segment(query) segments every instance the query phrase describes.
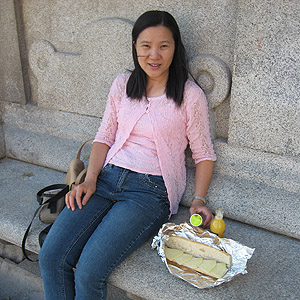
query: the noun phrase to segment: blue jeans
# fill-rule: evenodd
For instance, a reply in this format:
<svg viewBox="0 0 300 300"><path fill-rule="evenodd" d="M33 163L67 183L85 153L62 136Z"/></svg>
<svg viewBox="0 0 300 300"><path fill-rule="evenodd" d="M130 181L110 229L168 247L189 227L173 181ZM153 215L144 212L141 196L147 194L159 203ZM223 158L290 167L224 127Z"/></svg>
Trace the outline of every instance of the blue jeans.
<svg viewBox="0 0 300 300"><path fill-rule="evenodd" d="M165 185L161 176L157 176L137 173L108 163L101 171L98 178L96 191L84 207L80 211L77 206L75 212L66 208L62 211L50 230L39 254L39 259L46 300L75 299L86 300L99 299L106 299L106 289L108 276L117 265L158 231L162 224L168 220L169 212L169 202Z"/></svg>

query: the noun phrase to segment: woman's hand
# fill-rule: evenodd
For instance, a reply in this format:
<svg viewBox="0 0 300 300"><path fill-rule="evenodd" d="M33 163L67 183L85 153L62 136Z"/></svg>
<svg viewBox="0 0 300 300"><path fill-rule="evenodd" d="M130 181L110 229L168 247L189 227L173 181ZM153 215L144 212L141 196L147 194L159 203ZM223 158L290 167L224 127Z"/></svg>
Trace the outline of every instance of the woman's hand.
<svg viewBox="0 0 300 300"><path fill-rule="evenodd" d="M204 227L208 227L213 219L214 217L209 209L205 206L204 206L202 201L200 200L194 199L190 208L190 215L197 214L201 215L204 221Z"/></svg>
<svg viewBox="0 0 300 300"><path fill-rule="evenodd" d="M83 209L81 207L85 205L96 190L96 182L92 181L84 181L84 182L78 185L73 187L73 189L66 194L65 199L66 206L73 211L75 210L75 199L79 209ZM83 193L84 195L83 199L82 197Z"/></svg>

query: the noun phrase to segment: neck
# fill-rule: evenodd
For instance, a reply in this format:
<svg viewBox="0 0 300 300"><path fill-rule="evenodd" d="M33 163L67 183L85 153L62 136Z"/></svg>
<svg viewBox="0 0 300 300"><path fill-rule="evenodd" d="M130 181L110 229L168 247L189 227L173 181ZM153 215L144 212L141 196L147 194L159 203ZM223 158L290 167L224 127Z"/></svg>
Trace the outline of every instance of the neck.
<svg viewBox="0 0 300 300"><path fill-rule="evenodd" d="M148 78L147 87L147 96L152 97L160 96L164 94L166 90L167 80L168 79L164 80L160 81L161 80L152 80Z"/></svg>

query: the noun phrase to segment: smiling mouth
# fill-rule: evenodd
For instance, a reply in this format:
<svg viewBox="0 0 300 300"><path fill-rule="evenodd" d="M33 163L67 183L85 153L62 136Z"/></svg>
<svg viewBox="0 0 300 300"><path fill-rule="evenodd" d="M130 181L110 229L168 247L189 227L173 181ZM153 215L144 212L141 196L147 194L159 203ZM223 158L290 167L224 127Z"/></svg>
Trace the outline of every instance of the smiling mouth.
<svg viewBox="0 0 300 300"><path fill-rule="evenodd" d="M153 64L149 63L150 66L154 67L158 67L162 64Z"/></svg>

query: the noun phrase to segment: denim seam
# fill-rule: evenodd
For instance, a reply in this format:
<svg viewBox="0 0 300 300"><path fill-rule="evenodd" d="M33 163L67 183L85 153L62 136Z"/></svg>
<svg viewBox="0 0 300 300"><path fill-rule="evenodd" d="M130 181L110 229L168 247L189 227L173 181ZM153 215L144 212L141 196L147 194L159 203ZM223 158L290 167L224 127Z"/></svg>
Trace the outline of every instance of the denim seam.
<svg viewBox="0 0 300 300"><path fill-rule="evenodd" d="M129 173L129 170L127 169L122 169L122 171L119 177L119 179L116 186L116 190L123 191L122 187L125 183L127 177Z"/></svg>
<svg viewBox="0 0 300 300"><path fill-rule="evenodd" d="M106 212L105 215L108 212L113 204L112 202L112 205L107 208L107 209L102 211L96 215L94 217L91 221L76 237L67 250L64 256L60 265L60 273L62 285L62 290L63 298L66 299L64 278L64 273L63 269L65 264L66 258L69 254L71 250L72 250L74 246L81 237L91 226L104 212Z"/></svg>
<svg viewBox="0 0 300 300"><path fill-rule="evenodd" d="M135 240L134 238L131 242L114 263L113 263L111 267L107 272L104 277L104 280L100 280L103 282L102 284L107 280L108 276L116 266L120 262L121 262L123 258L128 252L132 247L139 237L147 230L160 218L164 212L164 209L162 209L160 213L152 222L152 223L139 232L139 234L135 236Z"/></svg>

